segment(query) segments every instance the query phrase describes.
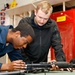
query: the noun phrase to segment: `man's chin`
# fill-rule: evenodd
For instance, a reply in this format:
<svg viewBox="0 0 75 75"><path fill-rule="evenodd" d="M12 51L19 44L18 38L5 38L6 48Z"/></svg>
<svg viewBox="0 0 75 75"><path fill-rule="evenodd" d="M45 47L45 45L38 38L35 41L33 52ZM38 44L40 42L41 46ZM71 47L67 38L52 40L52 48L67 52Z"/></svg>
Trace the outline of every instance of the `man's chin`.
<svg viewBox="0 0 75 75"><path fill-rule="evenodd" d="M39 26L43 26L43 24L38 24Z"/></svg>

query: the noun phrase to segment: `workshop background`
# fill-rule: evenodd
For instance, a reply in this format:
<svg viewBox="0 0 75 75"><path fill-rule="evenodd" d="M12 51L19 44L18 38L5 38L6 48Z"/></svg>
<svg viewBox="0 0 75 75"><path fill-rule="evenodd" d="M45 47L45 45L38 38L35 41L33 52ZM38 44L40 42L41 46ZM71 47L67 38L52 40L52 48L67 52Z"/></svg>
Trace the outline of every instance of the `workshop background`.
<svg viewBox="0 0 75 75"><path fill-rule="evenodd" d="M74 45L75 47L75 13L74 15L75 11L75 0L46 0L48 1L52 4L53 8L53 13L50 17L56 21L58 25L61 35L62 39L63 49L66 55L67 61L69 61L74 58L75 58L75 53L74 49L75 51ZM0 25L7 25L11 24L15 27L16 27L19 21L23 18L27 16L30 16L32 11L36 6L38 2L43 1L41 0L0 0ZM51 59L55 59L54 55L53 51L54 53L53 49L50 49L50 51L48 55L48 63ZM4 57L0 58L0 61L4 63L8 63L9 62L8 57L6 54Z"/></svg>

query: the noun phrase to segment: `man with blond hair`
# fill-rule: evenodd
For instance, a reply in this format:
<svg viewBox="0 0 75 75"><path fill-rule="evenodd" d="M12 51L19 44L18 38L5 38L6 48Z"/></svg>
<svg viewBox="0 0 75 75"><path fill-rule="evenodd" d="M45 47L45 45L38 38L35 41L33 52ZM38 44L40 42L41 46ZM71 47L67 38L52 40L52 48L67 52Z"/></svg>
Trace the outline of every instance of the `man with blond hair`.
<svg viewBox="0 0 75 75"><path fill-rule="evenodd" d="M24 61L27 63L34 63L47 62L47 58L50 47L54 48L55 56L57 61L64 61L66 60L65 55L62 49L62 47L60 33L57 26L56 22L54 20L50 19L50 15L51 15L53 9L51 5L48 1L43 1L39 3L38 2L37 6L31 16L32 17L27 17L22 19L19 23L19 24L23 22L24 23L28 23L33 27L35 34L35 38L32 43L27 46L27 48L23 49L22 52L22 56L24 57Z"/></svg>

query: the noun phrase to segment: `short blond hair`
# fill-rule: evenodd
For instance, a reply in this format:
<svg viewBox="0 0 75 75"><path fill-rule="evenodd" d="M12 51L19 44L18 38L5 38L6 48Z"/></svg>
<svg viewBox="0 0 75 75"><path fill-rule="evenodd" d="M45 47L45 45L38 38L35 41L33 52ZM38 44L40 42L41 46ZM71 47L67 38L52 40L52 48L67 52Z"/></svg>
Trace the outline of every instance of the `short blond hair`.
<svg viewBox="0 0 75 75"><path fill-rule="evenodd" d="M43 1L39 3L38 2L36 9L37 12L40 8L45 14L48 14L50 11L50 15L52 13L53 9L51 5L48 1Z"/></svg>

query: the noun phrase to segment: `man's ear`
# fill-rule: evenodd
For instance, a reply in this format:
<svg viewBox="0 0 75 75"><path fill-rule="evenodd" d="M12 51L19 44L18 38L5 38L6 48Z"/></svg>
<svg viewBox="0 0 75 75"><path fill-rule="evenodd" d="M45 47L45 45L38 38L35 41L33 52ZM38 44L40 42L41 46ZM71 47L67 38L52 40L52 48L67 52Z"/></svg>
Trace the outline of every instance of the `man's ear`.
<svg viewBox="0 0 75 75"><path fill-rule="evenodd" d="M20 37L21 33L20 31L16 31L15 33L16 37Z"/></svg>

